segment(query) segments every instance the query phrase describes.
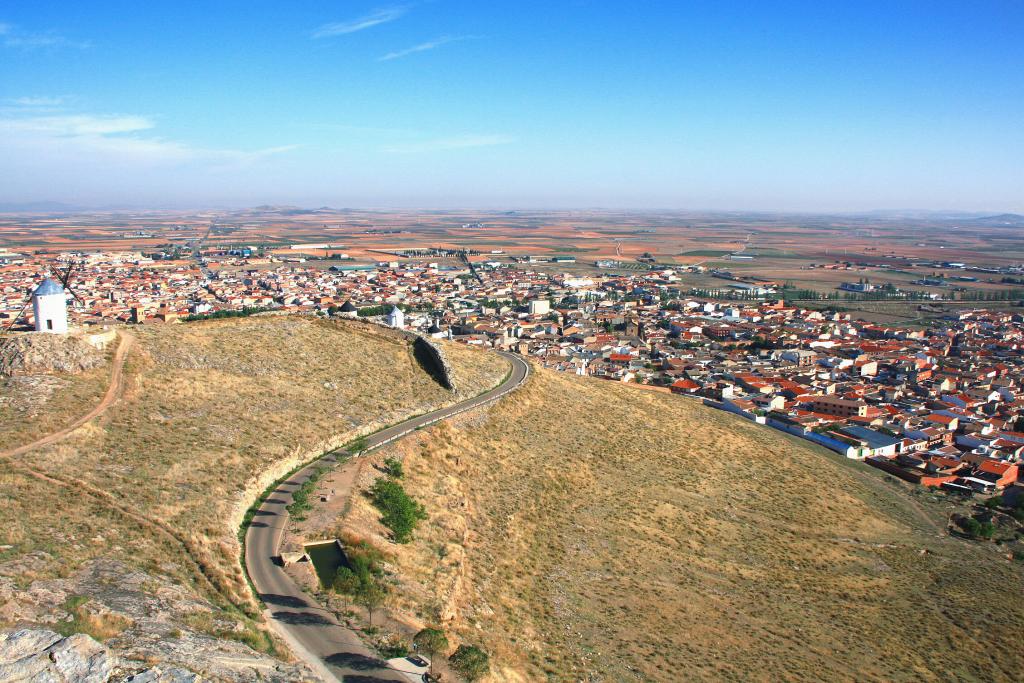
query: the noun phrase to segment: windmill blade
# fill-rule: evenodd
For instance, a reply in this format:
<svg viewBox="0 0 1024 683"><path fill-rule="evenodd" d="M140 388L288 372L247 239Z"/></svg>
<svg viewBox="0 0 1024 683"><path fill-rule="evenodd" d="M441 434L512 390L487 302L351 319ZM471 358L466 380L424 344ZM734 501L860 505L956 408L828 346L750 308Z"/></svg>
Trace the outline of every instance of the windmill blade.
<svg viewBox="0 0 1024 683"><path fill-rule="evenodd" d="M66 292L70 293L75 300L80 304L84 306L84 301L81 299L70 285L71 277L78 263L74 262L70 262L65 270L62 272L51 267L51 272L62 285Z"/></svg>
<svg viewBox="0 0 1024 683"><path fill-rule="evenodd" d="M69 287L70 278L75 267L75 262L70 262L60 278L60 282L65 289L68 289Z"/></svg>
<svg viewBox="0 0 1024 683"><path fill-rule="evenodd" d="M25 314L31 304L31 294L28 295L20 311L9 324L5 327L3 331L5 334L10 332L25 316Z"/></svg>

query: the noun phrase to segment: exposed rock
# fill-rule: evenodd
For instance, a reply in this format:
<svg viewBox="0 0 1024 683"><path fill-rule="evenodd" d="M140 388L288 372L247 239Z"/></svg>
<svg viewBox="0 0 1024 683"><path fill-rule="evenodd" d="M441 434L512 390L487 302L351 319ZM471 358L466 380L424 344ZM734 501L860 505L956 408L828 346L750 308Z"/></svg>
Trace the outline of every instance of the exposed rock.
<svg viewBox="0 0 1024 683"><path fill-rule="evenodd" d="M202 679L198 674L178 667L165 667L159 666L131 675L125 679L125 683L199 683Z"/></svg>
<svg viewBox="0 0 1024 683"><path fill-rule="evenodd" d="M241 641L247 634L236 616L223 612L167 577L152 575L107 558L90 561L71 577L33 580L25 589L18 588L13 579L2 575L31 562L29 557L0 564L0 619L17 626L33 626L15 641L22 652L55 652L70 671L74 653L82 654L85 642L102 649L104 661L117 662L118 668L110 680L143 683L187 683L210 680L238 683L258 680L278 683L316 679L303 665L286 663L253 649ZM36 629L37 625L65 623L71 618L67 605L72 598L87 597L79 609L106 624L120 624L119 629L114 629L101 646L84 634L64 639L51 631ZM109 680L105 678L15 677L5 669L4 648L0 644L0 681L21 680L43 683L56 683L66 680ZM111 666L103 669L110 677ZM69 641L63 647L57 640Z"/></svg>
<svg viewBox="0 0 1024 683"><path fill-rule="evenodd" d="M104 683L109 680L116 660L109 651L90 637L79 633L64 638L53 631L38 629L22 629L17 631L0 634L0 680L14 682L22 681L44 683L74 682L79 683Z"/></svg>
<svg viewBox="0 0 1024 683"><path fill-rule="evenodd" d="M52 373L77 373L97 367L104 363L104 354L78 337L43 333L28 333L5 338L0 346L0 376L28 375Z"/></svg>

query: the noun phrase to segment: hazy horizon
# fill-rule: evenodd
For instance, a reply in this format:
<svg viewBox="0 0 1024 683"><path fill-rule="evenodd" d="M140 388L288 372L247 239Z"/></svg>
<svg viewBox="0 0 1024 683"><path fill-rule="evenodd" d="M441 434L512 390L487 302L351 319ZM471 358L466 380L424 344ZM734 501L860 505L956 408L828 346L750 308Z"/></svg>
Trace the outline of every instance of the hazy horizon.
<svg viewBox="0 0 1024 683"><path fill-rule="evenodd" d="M211 211L235 212L288 209L313 211L390 212L477 212L484 214L543 212L564 213L609 212L627 214L649 214L669 213L691 216L763 216L876 217L882 219L895 219L912 217L954 220L962 218L992 218L1007 215L1024 218L1024 213L1008 210L977 210L893 208L853 210L745 209L672 207L588 206L487 206L372 205L332 206L328 204L304 205L286 203L174 205L133 205L123 204L89 205L41 200L34 202L0 202L0 214L40 214L139 213L149 212L196 213Z"/></svg>
<svg viewBox="0 0 1024 683"><path fill-rule="evenodd" d="M439 0L407 3L222 3L215 7L162 3L127 9L111 4L20 3L0 9L0 204L55 202L87 207L240 208L264 205L473 210L583 209L842 214L873 212L1024 213L1024 129L1018 123L1024 95L1024 5L1012 2L867 4L842 7L809 2L703 3L650 2L634 9L593 2L488 4Z"/></svg>

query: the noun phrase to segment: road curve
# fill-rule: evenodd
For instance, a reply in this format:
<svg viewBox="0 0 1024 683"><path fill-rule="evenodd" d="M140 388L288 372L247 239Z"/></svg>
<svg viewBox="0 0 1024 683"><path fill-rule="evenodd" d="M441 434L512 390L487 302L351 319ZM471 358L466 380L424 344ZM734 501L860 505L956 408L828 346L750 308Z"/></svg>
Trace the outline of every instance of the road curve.
<svg viewBox="0 0 1024 683"><path fill-rule="evenodd" d="M293 492L310 477L315 463L311 463L274 489L257 510L245 536L245 566L255 590L266 606L265 615L271 625L303 660L325 679L359 683L378 681L407 681L386 666L374 652L362 643L354 631L340 624L332 614L301 589L285 572L279 558L280 541L287 523L287 506L292 500ZM521 386L529 376L529 364L516 354L498 352L512 363L512 372L502 384L487 392L458 404L410 419L366 437L368 448L375 448L398 439L417 429L494 401ZM329 463L335 460L332 454L321 459Z"/></svg>

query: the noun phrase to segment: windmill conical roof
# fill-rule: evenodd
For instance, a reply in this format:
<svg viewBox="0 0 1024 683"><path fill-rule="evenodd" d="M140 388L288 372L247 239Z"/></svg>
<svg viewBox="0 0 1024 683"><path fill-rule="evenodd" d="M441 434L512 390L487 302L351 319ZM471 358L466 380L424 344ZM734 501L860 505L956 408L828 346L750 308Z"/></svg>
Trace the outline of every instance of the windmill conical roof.
<svg viewBox="0 0 1024 683"><path fill-rule="evenodd" d="M44 296L64 293L64 287L58 282L50 278L46 278L40 284L33 293L33 296Z"/></svg>

